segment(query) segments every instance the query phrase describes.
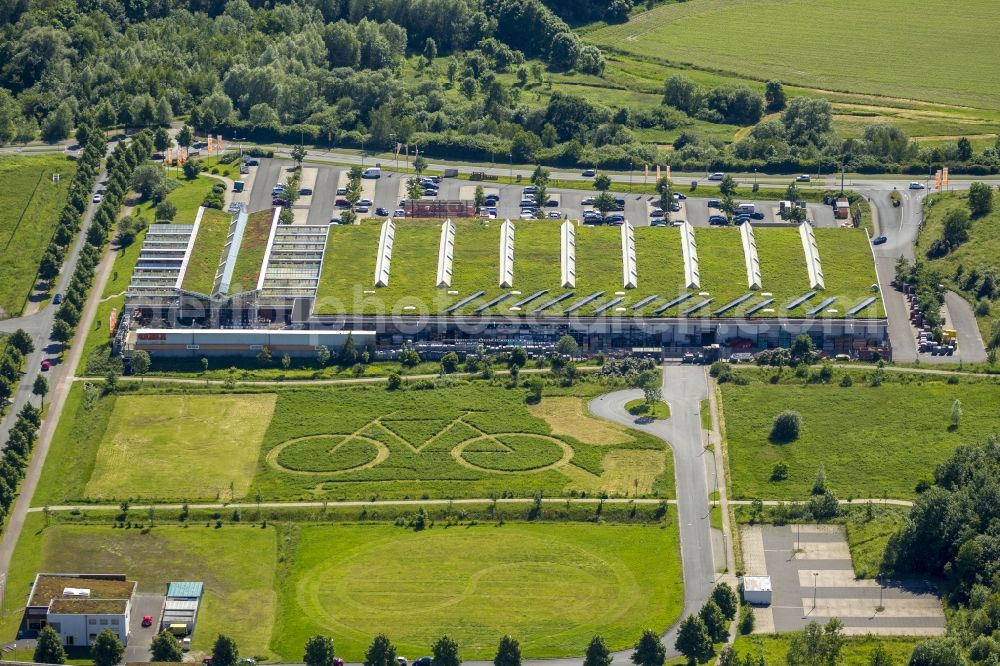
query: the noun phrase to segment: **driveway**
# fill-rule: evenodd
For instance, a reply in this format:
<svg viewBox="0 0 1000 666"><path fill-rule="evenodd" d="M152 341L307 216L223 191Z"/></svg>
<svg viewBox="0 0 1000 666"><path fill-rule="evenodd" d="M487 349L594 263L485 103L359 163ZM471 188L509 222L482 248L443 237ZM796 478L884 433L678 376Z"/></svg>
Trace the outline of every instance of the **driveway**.
<svg viewBox="0 0 1000 666"><path fill-rule="evenodd" d="M147 662L151 660L150 646L159 625L159 619L163 606L164 598L163 594L145 593L137 593L133 600L130 619L130 638L126 648L125 663ZM141 627L143 615L149 615L154 619L151 627Z"/></svg>

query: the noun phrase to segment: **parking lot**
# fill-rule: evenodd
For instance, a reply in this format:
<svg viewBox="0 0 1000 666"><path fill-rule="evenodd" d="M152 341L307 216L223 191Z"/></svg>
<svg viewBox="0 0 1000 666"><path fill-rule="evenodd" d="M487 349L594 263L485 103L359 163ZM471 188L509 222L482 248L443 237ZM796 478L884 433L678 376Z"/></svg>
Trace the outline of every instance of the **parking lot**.
<svg viewBox="0 0 1000 666"><path fill-rule="evenodd" d="M340 216L341 210L337 205L337 189L346 187L349 168L305 163L303 177L314 185L312 195L300 197L293 209L296 224L325 224ZM437 196L422 199L455 200L474 200L476 186L482 186L485 193L499 195L495 213L499 219L520 219L522 198L532 198L523 191L531 183L505 184L488 181L477 182L452 178L441 178ZM409 175L382 169L380 179L362 179L362 201L371 201L367 212L359 211L359 217L378 217L376 210L383 209L391 215L407 197L407 182ZM249 203L250 212L270 208L272 187L288 178L291 164L285 160L259 159L260 164L244 177L248 189L234 200ZM562 219L583 219L585 211L594 209L591 202L599 193L591 190L548 188L548 205L542 208L548 217ZM658 220L650 214L658 206L657 196L644 194L622 194L611 191L613 196L624 201L624 211L613 211L609 214L619 214L635 226L646 226ZM709 217L721 211L708 206L711 196L688 196L678 202L680 210L671 212L671 220L685 220L697 227L709 226ZM753 203L756 211L764 217L754 220L754 224L786 224L779 216L777 202L742 200L738 203ZM837 223L829 206L808 203L809 217L817 227L835 227Z"/></svg>
<svg viewBox="0 0 1000 666"><path fill-rule="evenodd" d="M159 625L159 619L163 606L164 598L163 594L147 593L137 593L134 598L130 616L129 637L125 658L126 663L147 662L151 659L150 647ZM152 616L153 624L149 627L142 627L142 620L145 615Z"/></svg>
<svg viewBox="0 0 1000 666"><path fill-rule="evenodd" d="M923 580L903 581L856 579L846 536L842 525L802 525L768 526L754 525L741 528L745 569L748 575L767 575L771 577L772 601L771 606L755 608L755 633L785 632L799 630L813 620L824 623L834 616L844 623L844 633L852 635L868 634L922 636L942 635L946 631L943 607L932 583Z"/></svg>

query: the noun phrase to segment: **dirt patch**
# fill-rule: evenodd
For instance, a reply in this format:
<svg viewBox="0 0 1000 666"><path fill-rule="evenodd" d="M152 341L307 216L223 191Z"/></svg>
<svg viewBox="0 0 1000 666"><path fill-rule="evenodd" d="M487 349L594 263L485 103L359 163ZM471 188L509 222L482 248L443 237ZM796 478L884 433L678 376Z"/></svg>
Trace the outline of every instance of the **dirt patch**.
<svg viewBox="0 0 1000 666"><path fill-rule="evenodd" d="M537 404L528 406L529 410L534 416L544 419L550 426L554 435L571 437L582 443L596 445L612 445L632 442L633 438L624 427L594 417L589 414L583 400L573 397L547 397Z"/></svg>

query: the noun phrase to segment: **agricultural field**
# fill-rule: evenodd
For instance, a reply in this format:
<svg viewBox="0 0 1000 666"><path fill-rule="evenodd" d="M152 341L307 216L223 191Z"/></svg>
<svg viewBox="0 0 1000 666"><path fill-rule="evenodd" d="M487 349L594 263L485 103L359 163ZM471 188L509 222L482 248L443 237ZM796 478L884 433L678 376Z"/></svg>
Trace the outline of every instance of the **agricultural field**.
<svg viewBox="0 0 1000 666"><path fill-rule="evenodd" d="M0 319L20 315L34 285L39 263L57 225L76 168L74 162L61 155L16 156L0 155L0 181L5 185L0 191ZM53 184L52 177L55 172L61 176L59 182Z"/></svg>
<svg viewBox="0 0 1000 666"><path fill-rule="evenodd" d="M202 217L184 275L181 287L185 290L209 295L213 289L219 265L232 221L232 215L212 208L206 208Z"/></svg>
<svg viewBox="0 0 1000 666"><path fill-rule="evenodd" d="M209 652L217 634L224 633L237 640L241 655L273 657L268 645L277 612L277 595L275 590L277 546L276 529L250 525L227 525L221 529L206 525L164 524L157 521L153 530L114 528L110 526L47 524L40 513L29 514L14 554L7 581L0 635L4 641L14 638L22 614L15 610L23 608L36 572L53 571L100 573L125 573L139 584L137 591L162 593L170 580L199 580L205 582L205 594L192 644L193 650ZM147 512L134 512L131 518L137 523L150 521Z"/></svg>
<svg viewBox="0 0 1000 666"><path fill-rule="evenodd" d="M1000 397L1000 387L994 379L964 379L953 385L940 376L887 372L881 386L871 386L871 372L835 371L830 384L809 383L785 369L784 379L773 385L769 379L778 369L738 370L751 381L747 385L721 384L734 498L806 500L819 469L824 468L827 486L843 498L913 498L918 481L932 478L933 469L963 443L980 443L1000 431L1000 418L995 407ZM801 432L797 440L787 444L772 443L769 438L773 418L786 409L801 413ZM771 481L772 467L781 460L788 465L788 479ZM954 401L960 400L963 414L959 428L950 427ZM845 373L852 372L852 386L839 385Z"/></svg>
<svg viewBox="0 0 1000 666"><path fill-rule="evenodd" d="M302 526L291 572L279 595L279 621L274 630L273 649L281 655L298 655L307 637L320 633L336 636L338 653L349 661L361 661L374 631L384 631L392 638L399 654L416 656L428 653L431 642L445 632L458 642L463 659L489 659L504 633L518 637L525 657L550 657L580 654L594 633L602 633L612 650L632 646L645 626L664 631L679 615L683 599L677 531L669 528L608 525L507 523L500 527L487 525L415 531L376 525Z"/></svg>
<svg viewBox="0 0 1000 666"><path fill-rule="evenodd" d="M865 0L822 0L806 3L789 0L765 0L748 5L716 0L699 0L683 3L670 3L636 15L626 23L589 31L583 38L613 53L660 65L670 65L759 81L777 78L790 85L823 91L861 94L953 106L995 109L1000 105L1000 85L993 74L992 29L1000 20L1000 8L988 0L966 0L948 5L926 6L914 0L888 0L875 6ZM851 31L850 47L839 50L840 58L829 58L829 47L837 41L829 26L865 26ZM946 49L925 60L924 45L935 41L966 44L966 49ZM756 35L754 40L731 39L734 34ZM780 33L781 39L768 38Z"/></svg>
<svg viewBox="0 0 1000 666"><path fill-rule="evenodd" d="M274 214L272 209L256 212L249 215L239 248L230 284L229 293L233 294L255 289L261 272Z"/></svg>
<svg viewBox="0 0 1000 666"><path fill-rule="evenodd" d="M977 292L980 282L970 283L967 278L974 275L982 276L995 271L997 258L1000 254L1000 202L994 192L994 211L981 218L973 220L969 235L969 240L944 256L933 259L926 259L926 252L935 240L942 237L944 217L951 211L958 209L968 211L966 192L931 195L925 207L925 222L918 239L917 255L927 261L929 267L938 272L943 282L950 288L961 294L975 306L979 300ZM989 342L1000 308L994 300L993 306L985 311L977 311L977 320L983 339ZM961 267L962 275L957 274Z"/></svg>
<svg viewBox="0 0 1000 666"><path fill-rule="evenodd" d="M485 312L506 315L517 299L548 288L549 293L522 307L525 313L568 291L559 288L560 223L546 221L516 222L513 290L499 289L499 225L467 221L457 222L452 289L435 288L441 221L408 220L397 227L388 287L374 288L374 275L380 225L375 222L360 225L331 227L317 300L317 311L327 314L350 312L416 314L439 313L468 296L482 290L486 293L454 312L466 316L497 296L513 292L507 299ZM651 316L654 309L683 292L683 262L679 231L670 227L640 227L635 229L638 287L633 290L622 290L621 228L577 226L576 241L576 286L571 297L544 311L557 316L588 295L603 291L603 296L572 312L576 315L595 315L597 309L623 291L625 314ZM866 234L858 229L817 229L830 295L836 295L842 312L867 297L877 280ZM738 229L696 228L703 288L714 301L701 314L708 313L747 293L743 250ZM761 312L757 316L784 315L783 306L809 289L804 253L797 229L757 229L765 290L776 297L775 312ZM675 316L698 301L692 300L660 313L664 316ZM737 317L760 299L755 299L727 313ZM658 297L636 311L628 307L650 296ZM874 314L882 312L881 301L869 310ZM619 313L613 308L604 312L605 316Z"/></svg>
<svg viewBox="0 0 1000 666"><path fill-rule="evenodd" d="M44 504L132 497L166 500L251 499L258 490L268 499L336 499L438 497L485 497L493 494L529 497L539 490L553 496L577 492L668 497L673 493L672 459L661 440L590 417L583 401L605 389L597 384L578 384L569 394L544 397L538 405L525 405L525 392L479 383L429 390L386 391L383 386L284 388L268 393L228 394L192 388L189 396L158 389L148 382L135 393L105 396L75 385L60 422L35 501ZM120 462L143 460L133 474ZM568 430L563 413L573 413L574 427Z"/></svg>

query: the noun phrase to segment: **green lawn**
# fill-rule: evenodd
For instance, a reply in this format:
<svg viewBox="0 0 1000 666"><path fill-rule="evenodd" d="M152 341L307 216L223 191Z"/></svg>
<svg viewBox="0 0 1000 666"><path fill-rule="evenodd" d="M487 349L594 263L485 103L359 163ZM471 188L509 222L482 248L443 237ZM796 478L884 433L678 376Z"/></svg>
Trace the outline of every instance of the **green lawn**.
<svg viewBox="0 0 1000 666"><path fill-rule="evenodd" d="M222 254L232 221L232 215L212 208L206 208L200 223L181 286L185 290L209 295L213 289Z"/></svg>
<svg viewBox="0 0 1000 666"><path fill-rule="evenodd" d="M837 371L831 384L771 383L765 379L775 370L739 371L752 380L746 386L724 383L722 388L734 498L753 498L803 500L807 498L820 465L825 468L827 483L841 498L911 498L918 480L931 478L935 466L945 460L960 443L980 443L1000 431L1000 415L995 408L1000 398L1000 387L993 380L963 380L958 384L948 384L942 377L929 375L889 376L881 387L869 386L864 374L855 374L852 387L840 387L841 371ZM783 410L795 410L803 417L799 439L789 444L773 444L768 439L773 418ZM955 399L960 399L964 414L958 431L949 430L951 409ZM770 481L772 466L779 460L789 464L789 479L777 482Z"/></svg>
<svg viewBox="0 0 1000 666"><path fill-rule="evenodd" d="M173 170L168 170L167 177L178 185L168 194L167 199L177 207L177 213L172 222L180 224L189 224L193 223L198 210L207 194L211 192L212 186L222 182L203 173L193 180L186 179L183 175L179 175ZM134 214L144 219L149 223L155 222L155 212L156 204L151 201L146 201L135 207Z"/></svg>
<svg viewBox="0 0 1000 666"><path fill-rule="evenodd" d="M40 571L102 573L124 573L139 584L139 592L163 592L168 581L191 580L205 582L205 592L192 645L194 651L210 652L217 634L224 633L235 639L242 655L275 658L268 645L276 615L275 568L277 544L275 530L228 524L219 530L205 525L164 525L159 523L148 533L140 529L118 529L100 526L45 525L42 514L29 514L14 554L6 585L5 610L0 629L4 641L13 639L35 574ZM148 524L150 518L146 512L132 512L132 521ZM290 659L301 655L284 655Z"/></svg>
<svg viewBox="0 0 1000 666"><path fill-rule="evenodd" d="M98 500L151 497L200 498L214 494L227 497L242 497L248 492L264 431L271 419L276 399L273 394L244 395L170 395L124 395L117 398L99 447L93 472L85 490L85 496Z"/></svg>
<svg viewBox="0 0 1000 666"><path fill-rule="evenodd" d="M838 301L830 307L837 309L841 315L870 296L878 296L877 301L857 316L876 317L886 316L881 295L872 291L872 285L879 284L873 261L860 261L861 256L871 256L870 242L863 231L852 229L815 229L815 236L825 279L825 290L823 295L838 296Z"/></svg>
<svg viewBox="0 0 1000 666"><path fill-rule="evenodd" d="M810 286L806 260L798 228L789 229L773 228L754 228L754 234L758 248L758 255L760 262L763 291L772 291L780 287L782 294L773 306L777 310L782 310L792 298L809 290Z"/></svg>
<svg viewBox="0 0 1000 666"><path fill-rule="evenodd" d="M902 527L910 510L902 507L873 505L870 509L870 516L868 508L855 508L847 514L846 529L854 570L858 578L874 578L880 573L886 545L890 537Z"/></svg>
<svg viewBox="0 0 1000 666"><path fill-rule="evenodd" d="M866 0L819 0L805 3L792 0L761 0L751 6L719 0L698 0L682 3L670 3L639 14L626 23L589 32L584 39L610 50L669 64L690 64L697 68L762 81L772 79L816 89L851 92L994 109L1000 105L1000 84L995 75L992 41L1000 18L1000 7L989 0L963 0L959 6L922 4L915 0L887 0L876 6ZM831 24L850 28L853 42L838 58L830 59L828 50L815 46L829 41ZM917 68L912 63L923 58L923 44L932 42L965 44L963 49L945 49ZM737 34L783 35L781 39L741 40L722 37ZM904 16L906 29L899 29Z"/></svg>
<svg viewBox="0 0 1000 666"><path fill-rule="evenodd" d="M372 221L361 224L345 226L330 225L314 310L321 314L336 314L364 311L368 308L379 309L375 301L362 293L367 290L374 290L374 276L380 229L380 224Z"/></svg>
<svg viewBox="0 0 1000 666"><path fill-rule="evenodd" d="M229 293L233 294L255 289L261 272L265 252L271 229L274 213L272 209L253 213L249 215L240 245L230 284Z"/></svg>
<svg viewBox="0 0 1000 666"><path fill-rule="evenodd" d="M653 402L652 409L644 399L638 399L627 402L625 406L626 410L631 414L635 416L643 416L655 419L666 419L670 417L670 409L668 404L662 401Z"/></svg>
<svg viewBox="0 0 1000 666"><path fill-rule="evenodd" d="M701 285L701 290L710 294L706 297L695 296L679 306L677 310L682 311L707 298L712 298L713 302L697 314L701 316L720 308L731 301L748 293L745 262L741 239L738 230L734 228L710 228L695 228ZM739 313L756 300L752 299L728 313L729 317ZM778 285L773 289L766 289L777 293Z"/></svg>
<svg viewBox="0 0 1000 666"><path fill-rule="evenodd" d="M929 266L937 271L946 285L960 293L975 306L978 300L976 291L981 283L978 279L974 285L965 280L974 272L983 275L996 270L998 253L1000 253L1000 198L995 191L993 211L984 217L973 221L969 240L945 256L928 261ZM922 228L918 240L917 256L926 260L926 252L934 241L942 236L944 218L948 212L957 209L967 210L967 195L963 193L950 193L931 196L925 209L925 224ZM981 332L987 343L994 323L1000 315L1000 308L994 300L991 313L976 316ZM957 279L956 274L959 267L963 268L963 275Z"/></svg>
<svg viewBox="0 0 1000 666"><path fill-rule="evenodd" d="M428 391L412 390L389 392L382 386L282 388L271 394L236 395L194 386L183 396L147 383L140 393L85 399L81 386L74 387L60 422L35 500L37 505L128 497L182 500L252 497L258 488L269 499L336 499L442 497L532 496L537 490L553 496L578 492L669 497L673 494L672 459L661 440L595 419L586 413L585 400L605 389L597 384L580 384L568 389L551 387L539 406L525 404L525 391L478 383ZM583 430L565 427L563 415L575 410L574 422L588 425ZM226 464L204 465L202 460L225 460Z"/></svg>
<svg viewBox="0 0 1000 666"><path fill-rule="evenodd" d="M869 666L871 662L871 655L877 643L881 643L887 651L894 664L903 664L907 663L914 646L924 638L919 637L861 636L845 636L838 666ZM767 664L785 664L792 634L782 634L738 636L734 647L740 657L749 654L755 656L764 655Z"/></svg>
<svg viewBox="0 0 1000 666"><path fill-rule="evenodd" d="M76 169L76 163L61 155L39 155L35 156L3 155L0 159L0 181L5 185L0 192L0 318L19 316L34 285L39 263L54 232ZM53 173L61 175L58 183L51 182Z"/></svg>
<svg viewBox="0 0 1000 666"><path fill-rule="evenodd" d="M580 655L594 633L602 633L612 650L632 646L645 626L663 632L679 615L683 599L677 531L673 525L665 528L604 525L507 523L502 526L442 527L418 531L383 525L302 526L293 563L279 590L279 612L271 648L288 659L299 658L305 639L317 633L335 636L338 654L349 661L360 661L374 634L385 631L401 654L413 657L430 653L430 644L445 632L458 642L462 659L490 659L501 636L509 633L519 639L525 658Z"/></svg>
<svg viewBox="0 0 1000 666"><path fill-rule="evenodd" d="M635 304L646 295L658 295L662 297L634 312L648 316L668 299L673 299L684 291L684 265L680 242L680 231L672 227L639 227L635 229L636 251L636 259L639 283L637 294L631 295L627 303ZM675 309L664 314L674 314Z"/></svg>
<svg viewBox="0 0 1000 666"><path fill-rule="evenodd" d="M640 274L638 290L624 290L620 227L604 227L578 226L576 236L576 297L567 300L560 304L563 310L576 301L598 291L604 291L604 296L594 301L595 305L606 301L614 296L616 291L626 291L634 299L634 292L645 291L646 285ZM590 307L574 313L583 314L592 311ZM637 270L642 270L638 263L638 241L637 244ZM649 284L651 289L659 285ZM604 314L614 314L613 310ZM679 243L676 251L680 253Z"/></svg>

